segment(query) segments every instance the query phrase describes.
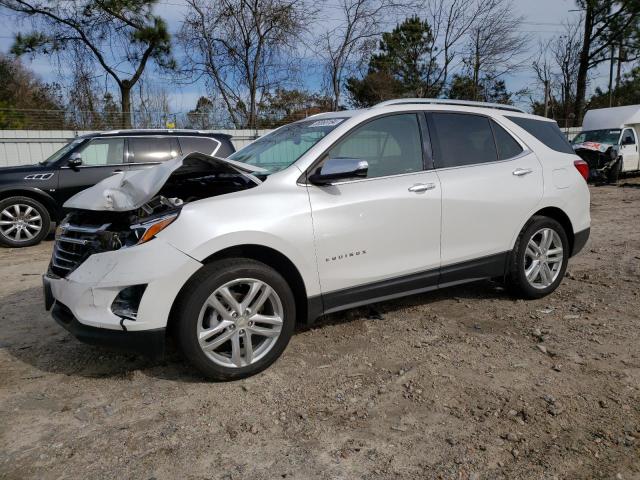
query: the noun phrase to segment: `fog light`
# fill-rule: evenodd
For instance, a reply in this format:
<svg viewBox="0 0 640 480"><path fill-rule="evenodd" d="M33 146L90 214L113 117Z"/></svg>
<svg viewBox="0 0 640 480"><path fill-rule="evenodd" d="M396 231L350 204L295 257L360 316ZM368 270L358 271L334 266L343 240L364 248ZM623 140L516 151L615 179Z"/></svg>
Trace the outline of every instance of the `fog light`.
<svg viewBox="0 0 640 480"><path fill-rule="evenodd" d="M111 305L111 311L116 315L122 318L135 321L137 317L139 305L143 294L147 286L146 284L136 285L122 289Z"/></svg>

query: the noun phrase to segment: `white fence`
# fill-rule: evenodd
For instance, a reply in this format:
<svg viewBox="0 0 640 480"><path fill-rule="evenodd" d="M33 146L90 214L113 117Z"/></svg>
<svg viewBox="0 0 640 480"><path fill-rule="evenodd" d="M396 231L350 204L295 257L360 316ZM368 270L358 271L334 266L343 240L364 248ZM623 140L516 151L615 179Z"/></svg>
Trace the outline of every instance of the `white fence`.
<svg viewBox="0 0 640 480"><path fill-rule="evenodd" d="M582 127L570 127L566 128L561 128L562 132L567 136L568 140L572 140L582 131Z"/></svg>
<svg viewBox="0 0 640 480"><path fill-rule="evenodd" d="M85 131L59 130L55 131L33 130L0 130L0 167L5 166L32 164L42 161L76 137L93 132ZM216 133L223 133L232 135L232 142L237 150L260 136L269 132L271 130L215 130Z"/></svg>

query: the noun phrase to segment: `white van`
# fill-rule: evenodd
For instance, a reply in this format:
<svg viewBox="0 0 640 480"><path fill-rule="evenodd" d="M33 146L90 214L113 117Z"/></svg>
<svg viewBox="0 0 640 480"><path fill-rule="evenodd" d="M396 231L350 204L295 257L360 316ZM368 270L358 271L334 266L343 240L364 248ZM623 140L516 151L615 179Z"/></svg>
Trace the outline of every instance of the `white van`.
<svg viewBox="0 0 640 480"><path fill-rule="evenodd" d="M622 172L634 172L640 170L640 157L638 149L638 136L640 132L640 105L589 110L586 114L583 123L583 131L572 140L575 152L588 163L590 168L590 178L604 180L615 183Z"/></svg>

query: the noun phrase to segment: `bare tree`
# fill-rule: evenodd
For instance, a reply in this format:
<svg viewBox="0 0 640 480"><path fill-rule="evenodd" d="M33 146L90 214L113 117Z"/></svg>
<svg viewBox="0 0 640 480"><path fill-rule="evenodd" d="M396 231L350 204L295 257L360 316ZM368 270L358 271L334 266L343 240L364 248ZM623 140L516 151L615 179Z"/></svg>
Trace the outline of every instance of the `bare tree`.
<svg viewBox="0 0 640 480"><path fill-rule="evenodd" d="M552 55L559 72L557 81L560 89L560 98L563 110L562 115L566 125L573 114L572 109L577 97L576 86L580 63L580 32L582 27L580 23L569 23L565 25L565 33L557 38L552 42L550 47Z"/></svg>
<svg viewBox="0 0 640 480"><path fill-rule="evenodd" d="M480 10L469 30L466 57L465 62L470 74L476 98L481 98L482 82L492 82L506 73L522 66L526 59L522 56L527 50L527 46L530 41L529 37L520 33L519 28L522 17L516 17L513 13L514 9L511 0L479 0Z"/></svg>
<svg viewBox="0 0 640 480"><path fill-rule="evenodd" d="M338 25L321 34L318 44L317 54L323 59L324 69L324 81L332 99L332 108L336 111L340 106L340 100L344 81L347 76L361 69L368 61L370 54L376 48L377 39L383 31L388 15L395 14L408 8L408 2L400 0L339 0L337 8L339 12L340 19Z"/></svg>
<svg viewBox="0 0 640 480"><path fill-rule="evenodd" d="M465 38L471 28L483 10L484 2L476 0L427 0L425 8L427 19L431 27L434 39L434 58L439 64L441 68L439 82L444 86L448 84L450 70L456 67L455 60L460 52L455 49Z"/></svg>
<svg viewBox="0 0 640 480"><path fill-rule="evenodd" d="M136 91L133 96L135 121L136 128L167 128L167 125L173 120L169 104L169 96L165 88L155 84L147 77L143 76L137 85Z"/></svg>
<svg viewBox="0 0 640 480"><path fill-rule="evenodd" d="M296 42L300 37L313 10L306 5L305 0L219 0L212 2L201 0L187 0L189 8L180 32L179 37L187 58L186 72L193 79L204 77L210 81L216 93L224 102L234 125L257 128L258 109L262 96L276 86L285 83L290 79L293 67L292 56L296 49Z"/></svg>

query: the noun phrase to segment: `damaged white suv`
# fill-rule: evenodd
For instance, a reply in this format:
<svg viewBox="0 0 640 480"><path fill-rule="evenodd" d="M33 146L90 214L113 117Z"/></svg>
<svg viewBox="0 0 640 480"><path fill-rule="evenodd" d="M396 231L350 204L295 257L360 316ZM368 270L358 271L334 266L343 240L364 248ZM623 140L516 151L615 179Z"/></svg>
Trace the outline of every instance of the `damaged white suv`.
<svg viewBox="0 0 640 480"><path fill-rule="evenodd" d="M45 302L56 320L81 340L152 354L163 353L166 332L171 332L185 356L210 379L236 379L260 372L282 354L297 324L307 324L323 314L378 301L482 279L501 279L518 296L535 299L553 292L562 280L568 261L587 241L590 225L587 165L577 157L555 123L508 106L444 101L404 99L384 103L369 109L321 114L279 128L232 155L228 161L194 153L148 170L118 174L76 195L64 205L70 212L58 229L50 267L44 278Z"/></svg>

